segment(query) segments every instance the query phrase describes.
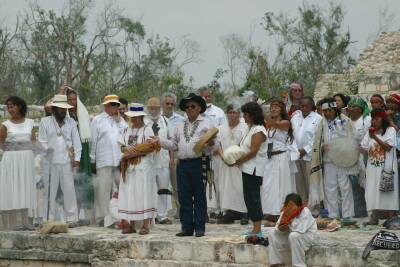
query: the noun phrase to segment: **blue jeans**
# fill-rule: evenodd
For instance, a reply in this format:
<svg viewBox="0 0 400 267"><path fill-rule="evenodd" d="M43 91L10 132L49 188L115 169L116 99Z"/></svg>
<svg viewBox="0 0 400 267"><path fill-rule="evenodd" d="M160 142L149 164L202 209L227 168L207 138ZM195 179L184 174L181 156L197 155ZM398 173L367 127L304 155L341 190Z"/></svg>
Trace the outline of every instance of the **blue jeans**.
<svg viewBox="0 0 400 267"><path fill-rule="evenodd" d="M200 157L199 159L180 160L177 166L177 178L178 196L180 204L180 212L179 210L182 231L193 232L193 231L200 232L205 232L205 226L207 214L207 205L205 189L202 173L202 161Z"/></svg>

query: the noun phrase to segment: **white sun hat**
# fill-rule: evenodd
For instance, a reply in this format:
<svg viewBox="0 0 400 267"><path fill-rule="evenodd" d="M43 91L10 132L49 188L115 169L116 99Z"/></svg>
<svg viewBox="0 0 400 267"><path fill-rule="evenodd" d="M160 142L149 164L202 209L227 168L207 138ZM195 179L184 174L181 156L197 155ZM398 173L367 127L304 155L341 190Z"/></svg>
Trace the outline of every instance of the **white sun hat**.
<svg viewBox="0 0 400 267"><path fill-rule="evenodd" d="M137 103L131 103L129 106L129 111L125 112L124 114L129 117L135 117L142 116L146 116L147 114L148 113L144 112L144 108L143 104Z"/></svg>
<svg viewBox="0 0 400 267"><path fill-rule="evenodd" d="M62 108L68 109L73 107L72 105L68 104L67 96L65 95L55 95L52 100L50 106Z"/></svg>

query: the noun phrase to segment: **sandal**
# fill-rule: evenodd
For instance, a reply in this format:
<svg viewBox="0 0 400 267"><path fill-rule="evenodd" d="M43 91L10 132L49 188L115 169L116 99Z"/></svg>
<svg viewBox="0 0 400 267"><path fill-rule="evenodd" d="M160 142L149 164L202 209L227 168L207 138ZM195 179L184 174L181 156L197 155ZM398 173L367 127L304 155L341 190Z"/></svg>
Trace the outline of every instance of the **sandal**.
<svg viewBox="0 0 400 267"><path fill-rule="evenodd" d="M139 232L140 235L145 235L149 234L149 229L144 227L142 227Z"/></svg>
<svg viewBox="0 0 400 267"><path fill-rule="evenodd" d="M172 224L172 221L170 219L166 218L167 219L164 219L158 222L160 224L168 224L168 225Z"/></svg>
<svg viewBox="0 0 400 267"><path fill-rule="evenodd" d="M127 234L136 233L135 227L133 223L133 225L126 222L123 222L123 228L121 233L123 234Z"/></svg>

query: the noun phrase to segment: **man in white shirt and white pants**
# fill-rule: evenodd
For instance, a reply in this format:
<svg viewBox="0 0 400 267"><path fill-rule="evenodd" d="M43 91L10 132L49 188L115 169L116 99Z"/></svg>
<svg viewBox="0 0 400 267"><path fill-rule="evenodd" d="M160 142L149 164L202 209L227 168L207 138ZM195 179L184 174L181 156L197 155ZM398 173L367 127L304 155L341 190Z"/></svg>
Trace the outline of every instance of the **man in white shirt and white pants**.
<svg viewBox="0 0 400 267"><path fill-rule="evenodd" d="M218 173L219 164L221 164L219 156L211 156L211 168L214 172L214 186L216 186L212 190L207 189L207 205L210 210L216 214L221 214L222 211L220 203L221 195L224 193L219 191L223 188L219 184L219 178L216 174ZM220 126L228 123L225 113L222 109L212 104L212 93L210 88L206 87L199 88L199 93L204 99L206 101L207 107L206 111L204 112L204 116L211 120L214 124L215 128ZM209 193L211 191L211 197Z"/></svg>
<svg viewBox="0 0 400 267"><path fill-rule="evenodd" d="M73 107L67 103L67 95L55 95L51 103L52 115L41 119L39 127L39 133L38 140L46 151L46 159L49 163L49 172L45 175L46 195L47 205L44 209L44 214L43 218L47 218L47 220L56 220L62 218L56 218L56 197L60 185L63 195L65 221L72 227L78 220L78 214L76 194L74 185L73 168L78 168L82 150L80 138L76 122L71 117L66 117L68 109Z"/></svg>
<svg viewBox="0 0 400 267"><path fill-rule="evenodd" d="M159 224L170 224L173 222L168 217L168 211L172 208L171 199L170 182L169 167L171 152L165 149L161 149L160 151L154 154L154 167L156 175L157 188L158 192L157 218ZM171 136L171 129L169 128L168 119L161 115L161 104L157 97L151 97L148 101L146 107L149 115L145 119L145 124L153 130L155 136L165 139L169 139Z"/></svg>
<svg viewBox="0 0 400 267"><path fill-rule="evenodd" d="M291 120L295 141L300 154L300 159L296 161L297 172L296 175L296 188L297 192L301 197L306 204L309 196L309 189L310 185L309 180L310 174L312 150L316 132L321 121L322 117L314 111L315 107L314 100L310 97L302 97L300 101L300 111L296 111L292 116Z"/></svg>
<svg viewBox="0 0 400 267"><path fill-rule="evenodd" d="M118 141L120 136L128 126L122 117L118 116L119 114L118 110L120 105L119 98L117 95L109 95L104 98L103 107L104 105L104 111L100 114L94 117L91 123L91 132L92 138L90 146L90 155L93 171L96 175L93 181L94 187L94 197L95 215L96 223L100 226L104 226L104 218L109 212L109 204L113 188L117 189L118 187L120 176L119 166L122 155Z"/></svg>
<svg viewBox="0 0 400 267"><path fill-rule="evenodd" d="M163 95L161 100L162 110L162 114L168 121L171 131L170 136L172 136L175 130L179 124L183 124L184 120L184 117L174 111L174 106L175 108L177 102L177 98L175 94L168 92ZM177 182L176 173L177 155L174 151L170 151L170 161L169 165L170 171L170 180L172 188L174 201L176 208L175 218L179 220L179 212L180 206L178 197Z"/></svg>

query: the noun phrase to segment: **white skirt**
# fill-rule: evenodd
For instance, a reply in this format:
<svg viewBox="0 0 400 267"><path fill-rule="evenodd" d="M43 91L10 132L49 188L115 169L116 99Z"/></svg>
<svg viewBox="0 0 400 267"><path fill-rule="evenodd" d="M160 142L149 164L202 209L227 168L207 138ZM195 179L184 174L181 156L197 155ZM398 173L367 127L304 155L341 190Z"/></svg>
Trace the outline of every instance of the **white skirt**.
<svg viewBox="0 0 400 267"><path fill-rule="evenodd" d="M277 155L272 156L272 158L266 160L261 191L261 200L262 204L263 214L276 215L280 215L280 211L284 202L286 195L296 192L296 187L291 163L290 156L289 152L285 152Z"/></svg>
<svg viewBox="0 0 400 267"><path fill-rule="evenodd" d="M397 165L395 161L394 173L394 190L390 192L383 192L379 190L380 180L383 167L378 167L372 166L368 163L366 171L366 178L365 195L367 210L369 211L377 209L392 210L399 210L399 181L398 176Z"/></svg>
<svg viewBox="0 0 400 267"><path fill-rule="evenodd" d="M221 197L221 208L224 210L232 210L240 212L247 212L247 209L244 200L242 174L241 170L237 167L230 167L223 163L221 163L219 170L219 177L224 183L223 187L221 191L222 192Z"/></svg>
<svg viewBox="0 0 400 267"><path fill-rule="evenodd" d="M0 165L0 210L28 209L29 216L32 216L34 211L36 208L36 187L35 178L34 155L32 151L28 150L26 151L5 151Z"/></svg>
<svg viewBox="0 0 400 267"><path fill-rule="evenodd" d="M155 218L157 214L157 189L154 171L150 167L143 169L128 169L126 173L125 182L121 179L119 187L118 204L118 211L119 219L122 219L130 221L134 221Z"/></svg>

